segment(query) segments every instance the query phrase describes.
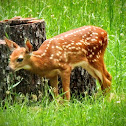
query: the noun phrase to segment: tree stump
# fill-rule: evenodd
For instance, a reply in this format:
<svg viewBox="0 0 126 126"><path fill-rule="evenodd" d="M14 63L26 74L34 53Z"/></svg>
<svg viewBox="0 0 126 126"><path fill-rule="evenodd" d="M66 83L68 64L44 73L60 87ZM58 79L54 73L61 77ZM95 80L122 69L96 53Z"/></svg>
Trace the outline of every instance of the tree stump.
<svg viewBox="0 0 126 126"><path fill-rule="evenodd" d="M21 46L25 46L24 40L25 38L29 39L33 46L33 50L37 50L43 42L44 41L46 40L45 29L45 21L43 20L37 20L33 18L28 18L16 17L11 19L2 21L0 23L0 39L3 39L4 36L8 36L8 38L15 42L19 45ZM13 73L9 71L6 70L6 68L8 64L8 60L10 53L9 48L4 45L0 45L0 65L1 63L0 70L0 96L2 100L5 97L6 91L11 89L13 85L18 85L13 88L13 92L17 92L18 93L20 92L24 94L29 93L31 93L39 95L39 90L42 90L44 85L42 85L41 80L41 78L36 75L31 74L31 73L24 70L21 70L15 73Z"/></svg>
<svg viewBox="0 0 126 126"><path fill-rule="evenodd" d="M12 88L10 87L12 87L14 92L20 93L18 92L20 92L24 94L29 93L29 94L32 93L39 97L39 93L42 92L41 94L43 94L44 91L45 93L45 86L41 81L40 77L39 77L36 75L31 74L31 73L24 70L21 70L15 73L10 72L6 70L6 68L8 64L8 60L10 53L9 49L5 45L1 45L0 43L0 65L1 63L0 70L0 97L1 99L5 98L6 94L6 91ZM34 18L23 18L19 16L8 20L1 21L0 24L0 39L3 39L4 36L8 36L9 38L10 39L14 41L21 46L24 46L24 40L25 38L29 39L33 46L33 50L37 50L43 42L44 41L46 40L45 29L45 24L44 20L37 20ZM81 94L83 98L84 97L86 93L87 94L91 95L96 89L96 82L94 78L88 74L88 72L80 67L78 67L74 69L71 74L71 81L70 83L71 95L75 94L74 95L75 98L79 98ZM62 90L62 84L59 78L59 90L60 94ZM13 88L12 86L14 86L14 85L18 85Z"/></svg>

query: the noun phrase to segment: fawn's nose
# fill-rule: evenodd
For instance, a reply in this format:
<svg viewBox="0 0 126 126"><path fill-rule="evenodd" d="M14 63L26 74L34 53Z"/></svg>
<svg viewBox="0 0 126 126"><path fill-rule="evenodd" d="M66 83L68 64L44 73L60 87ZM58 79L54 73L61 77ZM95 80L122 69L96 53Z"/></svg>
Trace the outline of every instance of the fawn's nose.
<svg viewBox="0 0 126 126"><path fill-rule="evenodd" d="M12 71L11 67L9 66L7 66L6 69L7 73L8 72Z"/></svg>

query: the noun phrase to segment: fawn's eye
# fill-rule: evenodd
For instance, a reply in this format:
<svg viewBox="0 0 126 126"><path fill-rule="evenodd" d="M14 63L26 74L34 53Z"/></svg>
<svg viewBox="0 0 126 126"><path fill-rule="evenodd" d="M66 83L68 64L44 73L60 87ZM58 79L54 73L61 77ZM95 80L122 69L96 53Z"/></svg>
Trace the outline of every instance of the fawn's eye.
<svg viewBox="0 0 126 126"><path fill-rule="evenodd" d="M18 57L17 62L22 62L23 60L23 58L19 58Z"/></svg>

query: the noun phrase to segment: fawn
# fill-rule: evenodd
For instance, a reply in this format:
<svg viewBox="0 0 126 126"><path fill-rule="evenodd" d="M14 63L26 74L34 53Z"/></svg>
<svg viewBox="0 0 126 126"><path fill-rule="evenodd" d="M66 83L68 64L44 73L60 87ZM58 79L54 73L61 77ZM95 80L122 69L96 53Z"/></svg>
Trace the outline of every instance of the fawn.
<svg viewBox="0 0 126 126"><path fill-rule="evenodd" d="M29 40L26 41L26 45L25 47L21 47L14 42L5 38L5 42L12 52L10 56L10 61L9 66L12 70L17 71L21 69L25 69L30 71L43 77L50 79L50 83L52 87L54 90L54 95L58 97L58 75L61 77L63 89L63 92L65 92L65 98L70 101L70 78L71 70L75 68L76 66L80 66L88 71L92 76L98 80L101 85L101 89L104 91L109 91L111 86L111 81L112 77L111 76L106 69L104 62L104 56L105 50L107 46L108 41L107 36L107 32L101 28L100 27L92 26L84 26L79 28L63 33L45 41L43 43L37 51L32 51L32 46L29 41Z"/></svg>

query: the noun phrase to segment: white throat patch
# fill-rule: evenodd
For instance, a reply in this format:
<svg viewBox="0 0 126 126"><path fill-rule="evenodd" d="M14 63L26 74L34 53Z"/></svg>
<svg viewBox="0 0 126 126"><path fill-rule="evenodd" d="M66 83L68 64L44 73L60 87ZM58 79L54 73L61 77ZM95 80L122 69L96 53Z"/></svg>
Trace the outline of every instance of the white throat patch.
<svg viewBox="0 0 126 126"><path fill-rule="evenodd" d="M26 65L22 67L22 69L26 69L27 70L31 69L31 66L30 65Z"/></svg>

